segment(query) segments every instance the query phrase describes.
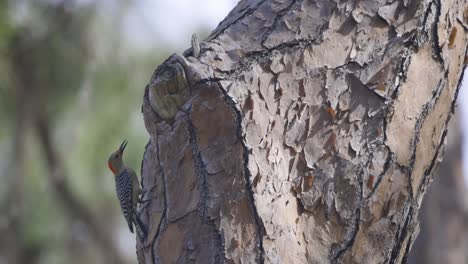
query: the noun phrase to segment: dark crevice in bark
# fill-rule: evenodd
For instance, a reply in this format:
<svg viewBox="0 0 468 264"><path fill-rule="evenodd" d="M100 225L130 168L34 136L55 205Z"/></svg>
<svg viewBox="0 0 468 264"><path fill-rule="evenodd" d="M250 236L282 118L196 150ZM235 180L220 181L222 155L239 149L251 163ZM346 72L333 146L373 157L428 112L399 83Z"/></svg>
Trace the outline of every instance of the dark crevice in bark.
<svg viewBox="0 0 468 264"><path fill-rule="evenodd" d="M378 188L383 178L389 169L390 167L395 161L394 155L390 150L388 146L385 147L388 149L388 153L389 153L386 160L384 164L383 170L379 175L375 184L373 188L369 194L366 198L366 200L373 196L375 192Z"/></svg>
<svg viewBox="0 0 468 264"><path fill-rule="evenodd" d="M258 263L264 264L265 260L265 253L263 245L263 238L265 234L265 229L262 221L258 213L255 203L254 193L251 181L251 174L248 168L249 156L249 150L245 143L244 137L242 134L243 130L242 123L242 115L239 109L238 110L234 101L220 85L216 83L217 86L223 95L225 101L230 107L235 114L236 118L237 125L237 129L236 133L238 138L242 143L243 151L243 163L244 173L246 188L248 194L249 202L250 207L253 212L254 220L256 225L257 231L257 242L258 254L256 259Z"/></svg>
<svg viewBox="0 0 468 264"><path fill-rule="evenodd" d="M265 254L263 244L263 238L265 234L265 231L262 220L261 220L256 208L252 185L250 180L251 176L250 172L248 169L248 161L249 151L242 140L244 149L243 153L244 159L244 173L246 181L246 188L249 195L250 204L252 209L254 213L254 217L255 223L257 227L257 236L258 236L257 240L259 252L257 259L258 262L262 264L264 263L264 256ZM241 127L241 125L238 126Z"/></svg>
<svg viewBox="0 0 468 264"><path fill-rule="evenodd" d="M466 25L465 24L459 17L457 17L457 21L460 25L461 26L463 27L465 31L468 31L468 26Z"/></svg>
<svg viewBox="0 0 468 264"><path fill-rule="evenodd" d="M173 223L179 222L179 221L184 219L187 216L195 211L196 210L193 210L189 211L182 215L177 217L178 218L170 219L172 220L168 220L166 221L172 224Z"/></svg>
<svg viewBox="0 0 468 264"><path fill-rule="evenodd" d="M159 240L159 236L163 228L164 222L166 222L167 218L167 193L166 195L167 188L166 181L166 177L161 165L159 140L159 136L156 136L156 145L157 161L157 165L159 169L161 174L161 178L163 182L163 186L162 191L163 189L164 205L164 210L155 237L152 242L151 244L153 260L157 260L153 257L156 255L154 251L156 250L155 247L155 242Z"/></svg>
<svg viewBox="0 0 468 264"><path fill-rule="evenodd" d="M410 205L410 208L405 220L403 227L398 229L396 233L395 240L394 238L395 243L392 251L390 260L388 262L394 264L392 263L397 263L398 257L401 250L402 245L406 236L408 233L408 228L412 220L413 214L413 205Z"/></svg>
<svg viewBox="0 0 468 264"><path fill-rule="evenodd" d="M189 134L189 138L190 146L192 150L193 160L196 173L198 177L201 181L201 198L200 203L198 207L200 211L201 217L203 219L204 223L211 227L216 240L217 250L215 257L216 263L221 263L226 260L225 251L225 242L222 235L215 222L215 219L211 218L208 214L207 204L207 200L209 196L209 192L206 179L208 174L199 149L197 137L196 129L191 120L188 114L185 118L187 123L187 127Z"/></svg>
<svg viewBox="0 0 468 264"><path fill-rule="evenodd" d="M406 246L404 255L403 256L401 264L402 263L407 263L407 258L408 260L410 250L413 243L413 241L415 237L414 238L414 233L412 234Z"/></svg>
<svg viewBox="0 0 468 264"><path fill-rule="evenodd" d="M365 68L358 63L354 61L347 61L343 64L335 67L326 67L327 70L340 70L344 73L351 74L356 78L360 80L358 76L356 76L354 71L359 70L363 70L361 69ZM365 85L367 88L367 85L366 84L362 84ZM345 92L344 90L343 94Z"/></svg>
<svg viewBox="0 0 468 264"><path fill-rule="evenodd" d="M146 154L151 143L150 139L145 146L145 148L140 168L140 176L141 174L140 183L142 192L141 194L139 200L139 204L136 212L137 216L141 218L141 216L145 209L150 203L150 199L143 201L143 197L144 199L145 195L142 191L145 191L151 194L154 190L154 186L147 190L145 188L143 180L144 170L144 163ZM145 244L149 238L147 237L142 238L139 231L136 234L137 240L138 238L140 242L144 241ZM150 224L150 222L148 222L145 230L149 230L148 227ZM137 256L139 259L140 255L138 252L140 249L139 250L137 246ZM148 221L150 221L149 218ZM140 259L139 262L141 262Z"/></svg>
<svg viewBox="0 0 468 264"><path fill-rule="evenodd" d="M150 139L145 146L145 149L143 155L142 161L140 167L140 174L141 176L144 175L144 169L143 171L145 157L148 150L148 146L149 147L151 143L151 139ZM144 184L143 180L140 181L141 189L145 191Z"/></svg>
<svg viewBox="0 0 468 264"><path fill-rule="evenodd" d="M448 115L444 125L444 130L441 136L441 138L436 150L435 154L428 169L424 173L424 175L418 190L418 197L423 194L423 190L429 183L430 176L433 171L438 164L437 160L440 152L443 148L445 144L445 140L448 133L448 125L450 121L452 116L455 111L457 99L460 91L464 75L466 68L466 64L463 68L460 78L458 81L457 87L455 92L454 99L451 105L450 112ZM468 49L468 45L465 50L465 56L467 55ZM448 72L447 72L444 78L448 78L447 77Z"/></svg>
<svg viewBox="0 0 468 264"><path fill-rule="evenodd" d="M457 105L457 101L460 90L462 86L462 82L463 82L466 69L468 65L468 64L465 63L464 65L459 79L454 97L454 99L452 102L450 112L446 122L446 127L448 127L448 124L451 118L455 111L455 109ZM468 44L465 48L464 56L465 58L465 62L468 54Z"/></svg>
<svg viewBox="0 0 468 264"><path fill-rule="evenodd" d="M340 263L339 259L345 252L347 250L351 248L353 244L357 234L359 231L361 214L361 210L360 206L355 210L354 222L352 226L352 230L350 232L351 234L349 239L343 243L339 244L333 244L331 248L330 255L329 259L330 258L332 263Z"/></svg>
<svg viewBox="0 0 468 264"><path fill-rule="evenodd" d="M427 23L430 13L431 15L432 10L432 6L435 4L434 1L431 1L428 6L425 13L424 12L424 16L423 20L422 25L427 25ZM425 27L424 29L426 29Z"/></svg>
<svg viewBox="0 0 468 264"><path fill-rule="evenodd" d="M313 38L299 39L292 41L283 43L279 45L264 50L247 53L245 57L240 61L235 64L231 70L227 71L217 70L219 72L225 75L223 78L228 80L233 78L240 74L249 70L250 70L252 64L265 62L272 56L274 51L282 52L289 49L293 49L298 48L305 49L315 44L319 44L322 36L321 32L323 29L316 35L319 37Z"/></svg>
<svg viewBox="0 0 468 264"><path fill-rule="evenodd" d="M152 263L156 263L156 259L157 259L156 257L154 245L155 242L153 241L151 245L151 256L152 260L151 261ZM141 263L143 262L138 262Z"/></svg>
<svg viewBox="0 0 468 264"><path fill-rule="evenodd" d="M217 251L215 257L215 263L223 263L226 261L225 248L224 238L223 234L219 231L218 227L216 224L214 219L209 221L206 224L212 228L213 233L216 240L217 247Z"/></svg>
<svg viewBox="0 0 468 264"><path fill-rule="evenodd" d="M361 219L361 206L360 206L356 209L355 213L354 222L352 227L351 234L349 240L345 242L346 243L340 245L336 244L333 244L336 246L332 246L330 260L331 258L332 263L340 263L340 259L346 251L347 250L353 247L354 241L359 230Z"/></svg>
<svg viewBox="0 0 468 264"><path fill-rule="evenodd" d="M409 66L411 62L411 55L412 51L409 47L403 53L399 69L398 69L396 75L395 73L396 78L399 78L398 83L395 88L390 97L387 101L388 106L387 115L383 119L383 124L384 142L387 142L387 129L388 125L393 118L394 108L394 104L399 94L401 86L405 83ZM408 183L408 190L411 194L412 192L410 175L409 173L407 177ZM401 167L400 164L395 163L397 167L404 171L405 171L405 168ZM395 155L391 150L389 155L393 156ZM380 184L380 179L377 183Z"/></svg>
<svg viewBox="0 0 468 264"><path fill-rule="evenodd" d="M414 216L413 217L414 208L418 207L417 203L419 196L423 194L423 189L426 188L429 183L429 176L433 169L436 165L440 150L443 148L444 143L447 132L447 126L455 107L461 81L463 77L463 71L455 95L455 99L452 103L451 110L445 122L445 127L435 154L428 169L425 171L417 193L415 195L413 192L411 177L416 157L416 150L420 135L420 130L430 110L438 101L444 85L443 81L439 82L437 89L433 94L430 100L423 106L423 110L418 118L415 128L415 134L412 143L412 154L410 164L407 168L409 170L407 174L409 178L409 187L411 202L409 212L406 218L404 226L396 232L396 236L395 240L397 242L393 249L391 254L390 263L395 263L398 259L402 244L408 232L408 226L412 223ZM411 241L408 241L403 258L403 264L406 260L411 246ZM441 52L440 48L437 44L436 52L441 57ZM444 80L446 81L448 72L445 72ZM438 10L437 12L440 13L440 2L435 1L439 3ZM437 38L437 31L435 31L433 37ZM438 30L436 26L434 30ZM438 13L436 17L439 17ZM435 43L438 43L437 39ZM443 59L441 64L443 65Z"/></svg>
<svg viewBox="0 0 468 264"><path fill-rule="evenodd" d="M399 94L400 89L402 85L406 80L406 78L407 70L411 62L411 53L409 48L404 51L398 72L395 74L398 79L399 77L399 79L398 83L390 97L390 98L393 103Z"/></svg>
<svg viewBox="0 0 468 264"><path fill-rule="evenodd" d="M276 28L279 21L282 18L286 15L286 13L292 9L293 5L297 3L299 1L297 0L291 0L289 4L284 8L282 10L278 11L272 24L263 35L262 38L261 42L261 46L265 48L265 49L269 49L264 44L270 35L272 31Z"/></svg>
<svg viewBox="0 0 468 264"><path fill-rule="evenodd" d="M425 103L415 125L415 132L411 144L412 153L410 159L408 168L409 186L410 196L412 200L415 198L415 194L413 192L413 187L412 176L413 171L416 159L416 154L420 137L421 129L425 121L427 116L430 112L430 111L440 98L440 94L445 86L444 79L440 81L436 90L433 94L429 101ZM446 77L448 72L445 73ZM437 152L435 156L437 156Z"/></svg>
<svg viewBox="0 0 468 264"><path fill-rule="evenodd" d="M206 202L209 195L209 190L208 190L206 178L207 174L205 166L202 159L201 154L198 148L197 137L196 133L195 128L188 115L186 117L186 121L189 134L189 140L193 158L194 165L197 176L200 180L200 188L201 196L200 203L198 207L200 211L202 219L206 222L210 220L208 217L207 208L207 204Z"/></svg>
<svg viewBox="0 0 468 264"><path fill-rule="evenodd" d="M393 116L393 110L394 106L393 104L399 94L400 89L402 84L403 84L406 79L407 69L411 61L411 57L409 54L409 49L407 49L402 57L399 69L398 68L398 73L396 74L396 78L399 78L398 84L396 86L389 99L387 99L386 103L388 110L387 109L387 114L383 119L383 128L384 142L388 141L387 140L387 127ZM393 156L395 154L390 151L390 152Z"/></svg>
<svg viewBox="0 0 468 264"><path fill-rule="evenodd" d="M145 148L140 168L140 172L141 178L140 183L142 192L139 199L139 205L136 212L139 217L141 217L141 215L145 209L150 203L150 199L145 199L143 198L148 195L145 194L152 194L156 185L152 186L148 189L145 189L144 180L143 182L144 169L145 157L147 153L148 149L151 144L151 140L149 140L145 146ZM139 233L137 233L137 235L141 242L141 240L142 240ZM148 231L148 227L150 223L148 222L146 227ZM144 239L148 239L147 237Z"/></svg>
<svg viewBox="0 0 468 264"><path fill-rule="evenodd" d="M364 194L363 195L364 187L364 175L366 172L372 159L372 154L365 163L361 167L361 171L357 175L358 182L359 186L359 195L355 210L353 214L354 222L351 227L351 229L346 236L345 240L339 243L336 243L332 245L329 255L329 259L330 259L332 263L340 263L340 258L347 250L352 248L353 245L360 228L361 216L361 208L363 204Z"/></svg>
<svg viewBox="0 0 468 264"><path fill-rule="evenodd" d="M443 67L444 65L444 60L442 56L442 50L439 44L438 27L440 19L441 11L441 0L434 0L430 5L434 4L436 9L435 18L435 23L433 23L433 27L431 31L432 33L432 45L435 52L438 60L441 64Z"/></svg>
<svg viewBox="0 0 468 264"><path fill-rule="evenodd" d="M203 84L216 83L220 81L227 80L224 78L219 78L213 77L215 78L206 78L202 79L195 83L196 86Z"/></svg>
<svg viewBox="0 0 468 264"><path fill-rule="evenodd" d="M438 42L438 38L437 31L440 13L440 1L439 0L435 1L432 1L428 4L425 12L424 17L421 22L422 26L420 26L419 33L419 37L417 40L418 47L420 47L420 44L427 43L427 42L431 43L433 48L435 51L435 57L437 61L443 64L442 51L441 47L439 47Z"/></svg>

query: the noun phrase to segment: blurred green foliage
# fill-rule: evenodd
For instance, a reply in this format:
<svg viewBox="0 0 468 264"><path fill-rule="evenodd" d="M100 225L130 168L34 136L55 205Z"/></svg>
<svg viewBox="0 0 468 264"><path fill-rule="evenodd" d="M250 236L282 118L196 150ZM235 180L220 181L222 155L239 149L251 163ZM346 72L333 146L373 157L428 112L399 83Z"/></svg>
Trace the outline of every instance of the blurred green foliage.
<svg viewBox="0 0 468 264"><path fill-rule="evenodd" d="M121 227L128 232L115 195L114 179L107 167L107 156L117 148L124 138L130 141L124 157L127 164L139 172L144 148L148 138L141 114L141 101L146 83L154 68L168 54L160 50L138 55L130 50L123 50L111 40L118 40L119 31L96 23L95 5L78 6L66 4L73 1L13 1L0 0L0 158L1 180L4 187L0 188L0 204L4 213L0 220L0 262L4 261L16 263L79 263L83 262L99 263L103 257L95 249L96 243L89 234L89 229L78 219L74 219L67 211L66 204L54 190L53 177L60 177L70 189L73 196L111 234L118 234ZM58 157L57 176L52 168L37 129L41 120L46 124L53 149ZM108 49L101 54L97 47L96 31L110 41L104 45ZM17 20L18 5L22 5L23 18ZM20 137L21 146L15 146L14 137ZM19 174L12 177L7 175L15 171ZM125 60L117 55L125 53ZM21 153L19 158L11 154ZM119 236L113 235L112 242ZM22 122L27 125L18 126Z"/></svg>
<svg viewBox="0 0 468 264"><path fill-rule="evenodd" d="M0 103L2 107L2 111L0 111L0 124L5 124L7 120L11 113L11 111L5 111L5 109L12 109L14 105L11 100L7 100L7 98L11 98L13 94L13 90L6 87L12 87L12 82L9 77L11 75L8 60L6 59L8 55L8 45L13 33L13 28L10 24L8 17L7 1L3 0L0 0ZM0 136L4 136L7 130L7 126L3 125L0 125Z"/></svg>

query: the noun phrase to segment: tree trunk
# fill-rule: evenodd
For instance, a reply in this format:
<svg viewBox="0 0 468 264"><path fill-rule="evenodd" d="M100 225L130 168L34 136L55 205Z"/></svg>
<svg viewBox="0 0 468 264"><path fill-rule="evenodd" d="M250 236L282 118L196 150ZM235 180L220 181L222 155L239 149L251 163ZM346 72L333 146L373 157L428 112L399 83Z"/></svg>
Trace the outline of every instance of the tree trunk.
<svg viewBox="0 0 468 264"><path fill-rule="evenodd" d="M173 55L156 70L146 89L142 109L150 140L146 148L142 165L143 194L140 215L148 230L146 239L140 235L137 250L140 263L398 263L405 261L418 230L418 210L436 164L440 158L449 120L454 110L467 49L468 6L464 1L388 0L348 1L272 1L246 0L241 2L201 45L201 54L195 58L189 49L184 56Z"/></svg>
<svg viewBox="0 0 468 264"><path fill-rule="evenodd" d="M448 138L443 161L434 173L434 181L427 193L421 207L419 219L421 220L421 230L410 255L408 263L413 264L457 264L468 263L468 195L463 175L462 164L462 137L459 119L460 115L455 115L450 122L449 129Z"/></svg>

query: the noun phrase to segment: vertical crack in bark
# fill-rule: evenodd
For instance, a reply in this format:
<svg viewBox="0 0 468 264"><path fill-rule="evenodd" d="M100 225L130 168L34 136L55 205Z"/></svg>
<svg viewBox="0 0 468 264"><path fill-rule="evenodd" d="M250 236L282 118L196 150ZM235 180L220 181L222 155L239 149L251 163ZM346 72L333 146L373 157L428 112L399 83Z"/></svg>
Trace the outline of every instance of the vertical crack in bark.
<svg viewBox="0 0 468 264"><path fill-rule="evenodd" d="M241 141L243 149L243 155L244 163L243 161L244 174L246 185L246 190L248 195L249 205L253 213L255 223L257 230L257 242L258 254L256 259L258 264L259 263L263 264L265 261L265 251L263 245L263 238L265 234L265 228L256 208L253 188L250 180L251 176L250 170L248 168L249 154L249 150L245 143L244 137L242 134L243 130L242 125L242 115L232 98L226 92L218 83L214 83L222 93L225 101L230 107L235 114L237 123L237 129L236 133L239 140Z"/></svg>
<svg viewBox="0 0 468 264"><path fill-rule="evenodd" d="M201 196L199 208L202 217L205 221L209 221L207 214L207 203L206 203L209 191L207 185L206 181L206 177L207 173L198 146L197 137L196 133L195 128L188 114L185 117L189 134L189 139L190 145L192 152L194 165L196 173L198 177L201 181Z"/></svg>
<svg viewBox="0 0 468 264"><path fill-rule="evenodd" d="M443 148L446 135L447 135L448 124L454 111L456 105L456 101L463 77L464 73L464 69L463 69L451 106L451 111L448 115L444 125L444 131L442 132L441 139L437 147L436 151L429 167L424 173L417 194L413 194L412 186L412 182L410 181L411 198L417 201L420 195L422 195L422 189L427 185L428 177L433 169L437 164L437 158L441 149ZM437 90L434 93L432 97L424 106L421 114L417 121L415 136L412 143L413 147L413 152L411 157L410 166L411 169L409 174L411 175L416 156L416 145L419 139L420 130L427 116L431 106L436 104L445 85L444 82L448 77L449 69L445 69L444 79L439 82ZM435 7L435 21L431 30L432 36L432 47L436 54L436 58L442 67L445 68L444 61L442 55L442 50L439 44L438 28L441 12L441 0L433 0L428 7L428 13L432 12L430 10L433 4ZM424 21L426 21L428 14L425 17ZM468 46L465 50L465 57L467 50Z"/></svg>
<svg viewBox="0 0 468 264"><path fill-rule="evenodd" d="M209 191L207 186L207 182L206 178L208 174L206 166L203 162L202 158L201 153L198 146L196 130L188 114L185 117L187 123L187 127L189 132L189 140L192 151L194 164L196 173L199 179L201 179L201 198L199 208L203 221L212 228L215 236L217 248L215 258L215 263L221 263L226 260L225 251L225 242L222 235L215 222L215 219L209 218L207 210L207 197L209 197Z"/></svg>
<svg viewBox="0 0 468 264"><path fill-rule="evenodd" d="M163 182L163 186L164 208L163 214L162 216L155 237L152 242L151 245L151 252L153 259L153 261L156 261L155 255L156 256L155 250L156 250L154 246L157 240L158 241L159 240L159 236L162 230L165 220L166 222L167 214L167 194L166 196L167 189L166 180L166 176L163 169L161 165L161 159L159 141L159 137L160 136L156 135L156 145L157 161L157 165L161 173L161 177Z"/></svg>
<svg viewBox="0 0 468 264"><path fill-rule="evenodd" d="M412 51L408 48L404 51L404 55L402 56L402 60L399 67L398 72L396 75L399 79L399 81L393 92L390 97L391 101L394 102L399 94L400 89L402 85L406 80L407 76L407 70L411 62L411 56L410 51Z"/></svg>
<svg viewBox="0 0 468 264"><path fill-rule="evenodd" d="M144 162L146 154L148 150L148 148L151 142L151 139L150 139L145 146L145 148L142 160L140 167L140 172L141 178L140 182L141 188L142 190L146 190L144 188L144 184L142 178L144 174L144 163L146 162Z"/></svg>
<svg viewBox="0 0 468 264"><path fill-rule="evenodd" d="M444 65L444 60L442 56L442 50L439 44L438 28L440 19L441 11L441 0L434 0L430 5L434 4L436 9L435 18L435 22L433 23L433 27L431 31L432 33L432 38L433 48L437 56L436 57L443 67Z"/></svg>
<svg viewBox="0 0 468 264"><path fill-rule="evenodd" d="M395 161L394 155L390 150L388 146L387 145L388 153L389 153L386 160L384 164L383 170L379 175L375 184L375 185L369 194L366 198L366 200L373 196L375 192L378 188L382 180L382 179L390 168L390 167Z"/></svg>
<svg viewBox="0 0 468 264"><path fill-rule="evenodd" d="M401 264L402 263L407 263L407 261L411 247L414 241L414 233L413 233L410 238L406 246L404 255L403 256Z"/></svg>
<svg viewBox="0 0 468 264"><path fill-rule="evenodd" d="M413 193L413 186L412 175L416 158L416 154L419 140L422 126L433 107L438 101L440 99L440 95L445 85L445 81L444 81L447 77L448 72L446 72L444 79L440 80L437 88L430 99L425 103L419 116L416 122L415 128L415 132L412 140L411 145L412 152L408 169L409 184L410 196L413 201L417 195ZM436 151L435 158L438 156Z"/></svg>
<svg viewBox="0 0 468 264"><path fill-rule="evenodd" d="M411 62L412 49L408 48L403 52L402 58L399 69L395 76L399 78L398 83L395 88L390 97L386 102L387 106L387 113L383 121L383 126L384 142L387 142L388 137L387 134L387 128L389 123L393 117L394 109L394 104L399 94L401 87L406 80L407 76L408 68ZM408 174L408 190L411 196L412 191L410 174ZM394 156L395 155L390 149L390 155ZM402 169L400 165L396 164L400 169ZM385 144L387 148L389 148L388 144ZM380 179L378 183L380 184Z"/></svg>
<svg viewBox="0 0 468 264"><path fill-rule="evenodd" d="M145 158L147 154L148 149L151 143L151 138L146 144L141 164L140 169L140 173L141 177L140 180L141 190L147 192L141 194L139 204L137 211L137 214L140 218L142 213L149 204L150 203L150 199L143 201L145 202L142 201L146 194L147 193L151 194L154 190L154 186L151 188L147 190L145 189L144 180L143 182L144 168ZM144 259L142 256L144 253L144 249L145 245L141 248L140 249L137 242L137 257L138 263L143 263ZM147 233L146 241L142 240L138 231L136 235L140 242L143 241L145 242L143 243L147 243L148 239L152 239L148 237ZM151 252L151 259L154 263L155 258L154 255L154 250L150 250ZM151 219L148 218L147 229L148 231L149 229L148 227L151 223ZM152 240L150 245L152 248L154 244L154 240Z"/></svg>
<svg viewBox="0 0 468 264"><path fill-rule="evenodd" d="M409 185L411 201L409 205L409 210L403 227L398 229L395 238L395 244L391 253L391 256L388 262L391 263L397 263L404 241L409 234L411 237L406 246L402 261L405 263L412 243L413 236L412 232L408 232L408 229L415 219L414 215L418 207L417 203L419 196L423 194L423 189L428 185L429 176L436 165L439 154L444 145L445 138L447 134L448 124L454 111L456 105L456 101L461 85L461 80L463 79L464 71L463 69L451 106L451 110L446 119L442 135L436 151L429 167L424 173L423 178L416 194L413 193L413 184L411 180L411 176L415 161L417 143L419 140L420 130L432 106L436 104L445 85L444 80L448 79L448 70L445 70L444 79L439 82L437 89L431 98L423 107L423 111L418 118L415 129L415 135L412 144L413 151L410 162L408 174L410 178ZM440 1L436 0L437 6L437 22L440 15ZM436 48L435 48L437 55L441 58L441 51L437 43ZM436 39L438 38L437 33L437 27L435 27L435 32L433 36ZM443 66L443 59L440 64ZM465 56L467 51L465 48ZM434 41L438 43L438 40Z"/></svg>
<svg viewBox="0 0 468 264"><path fill-rule="evenodd" d="M393 104L399 94L400 89L402 85L406 79L407 69L408 68L411 61L411 57L409 53L409 49L407 49L403 52L404 54L401 59L400 66L398 72L395 76L399 78L398 83L390 96L391 97L386 100L385 104L388 105L387 108L387 113L383 120L383 128L384 142L387 142L387 130L388 124L392 118L393 116L393 110L394 106ZM393 154L391 151L389 152ZM386 147L388 148L387 144Z"/></svg>
<svg viewBox="0 0 468 264"><path fill-rule="evenodd" d="M455 112L456 104L461 87L467 64L463 68L462 72L458 81L457 87L455 92L454 99L452 102L450 110L444 125L444 130L441 136L441 138L436 150L435 154L428 169L424 173L421 185L419 186L418 193L416 198L423 194L422 189L428 184L429 176L434 169L438 164L437 159L441 150L444 146L445 139L448 133L448 125L454 112ZM465 58L468 52L468 45L465 49ZM447 74L446 76L443 78L447 78Z"/></svg>
<svg viewBox="0 0 468 264"><path fill-rule="evenodd" d="M432 32L433 28L431 27L431 30L427 30L427 28L426 29L425 24L426 26L429 18L429 16L432 12L432 7L437 4L435 4L435 1L431 1L428 6L426 12L425 11L423 20L422 24L424 25L424 28L428 32ZM437 9L436 11L436 16L437 14ZM431 23L431 26L432 26L433 23Z"/></svg>
<svg viewBox="0 0 468 264"><path fill-rule="evenodd" d="M398 229L394 240L395 242L393 249L391 253L391 257L389 261L389 263L397 263L398 257L401 250L402 245L405 238L408 233L408 228L413 216L413 204L411 204L403 226L403 227Z"/></svg>
<svg viewBox="0 0 468 264"><path fill-rule="evenodd" d="M358 174L357 177L359 185L359 195L357 203L356 208L353 215L354 219L354 223L352 223L351 229L348 233L347 238L343 241L341 243L337 243L333 244L330 250L329 257L332 263L340 263L339 259L348 249L352 248L353 245L360 228L361 214L361 208L363 204L364 196L364 176L370 163L372 159L372 153L362 167L361 165L361 170Z"/></svg>

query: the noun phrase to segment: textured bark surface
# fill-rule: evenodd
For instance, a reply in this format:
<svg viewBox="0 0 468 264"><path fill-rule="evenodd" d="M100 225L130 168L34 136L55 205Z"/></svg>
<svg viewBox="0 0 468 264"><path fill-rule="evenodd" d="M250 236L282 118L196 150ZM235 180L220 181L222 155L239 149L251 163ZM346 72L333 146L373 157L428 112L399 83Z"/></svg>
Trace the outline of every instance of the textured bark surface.
<svg viewBox="0 0 468 264"><path fill-rule="evenodd" d="M139 212L149 231L148 237L137 242L137 252L140 263L400 263L405 261L418 230L417 213L432 172L440 157L447 130L447 124L453 112L465 61L467 42L468 8L465 1L413 0L392 1L382 0L354 1L249 0L241 2L201 45L200 57L194 58L188 50L184 57L174 54L156 70L146 89L142 109L150 140L146 148L142 165L143 203Z"/></svg>
<svg viewBox="0 0 468 264"><path fill-rule="evenodd" d="M420 211L421 230L410 253L408 263L413 264L440 264L438 263L451 264L468 263L468 192L463 174L462 165L462 138L460 124L455 115L450 122L447 143L445 150L444 159L434 173L434 180L431 184L424 198Z"/></svg>

